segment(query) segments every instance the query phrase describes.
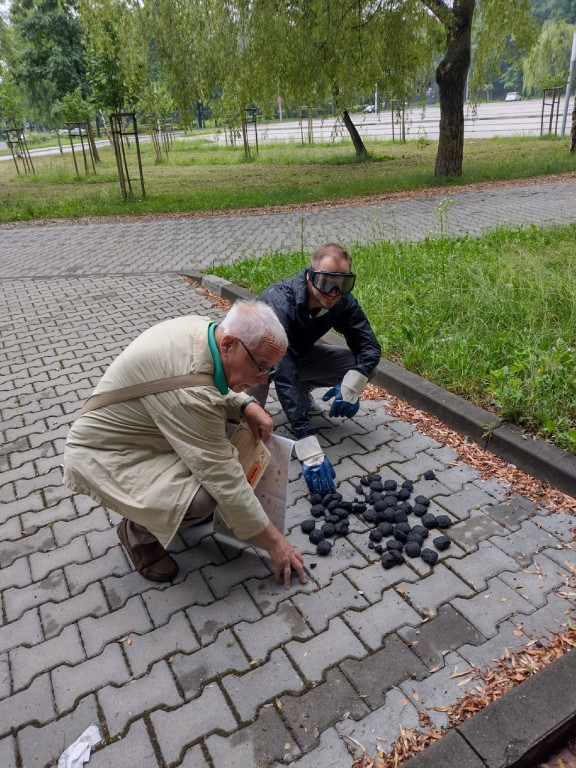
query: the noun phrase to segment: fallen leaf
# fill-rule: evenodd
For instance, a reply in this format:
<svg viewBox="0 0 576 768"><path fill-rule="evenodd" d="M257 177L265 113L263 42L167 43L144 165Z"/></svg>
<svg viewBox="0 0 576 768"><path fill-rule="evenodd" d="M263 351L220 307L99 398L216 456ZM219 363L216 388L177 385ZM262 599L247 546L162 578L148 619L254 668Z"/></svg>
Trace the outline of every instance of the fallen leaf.
<svg viewBox="0 0 576 768"><path fill-rule="evenodd" d="M282 703L277 697L276 700L276 705L280 711L281 709L282 711Z"/></svg>

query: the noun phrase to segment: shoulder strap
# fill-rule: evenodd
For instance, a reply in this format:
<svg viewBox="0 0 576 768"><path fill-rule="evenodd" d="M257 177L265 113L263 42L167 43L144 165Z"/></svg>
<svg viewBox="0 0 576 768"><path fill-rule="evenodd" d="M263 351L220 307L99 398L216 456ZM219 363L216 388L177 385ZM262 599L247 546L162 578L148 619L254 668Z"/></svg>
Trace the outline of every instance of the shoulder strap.
<svg viewBox="0 0 576 768"><path fill-rule="evenodd" d="M158 379L125 387L98 394L91 395L86 401L80 413L82 415L90 411L112 404L166 391L195 386L214 386L213 377L208 374L191 374Z"/></svg>

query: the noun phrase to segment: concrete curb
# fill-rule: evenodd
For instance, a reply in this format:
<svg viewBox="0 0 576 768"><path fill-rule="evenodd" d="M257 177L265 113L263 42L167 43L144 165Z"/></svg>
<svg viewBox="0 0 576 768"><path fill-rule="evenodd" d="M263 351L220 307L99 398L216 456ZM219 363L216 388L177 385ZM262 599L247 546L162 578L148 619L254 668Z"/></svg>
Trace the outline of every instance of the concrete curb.
<svg viewBox="0 0 576 768"><path fill-rule="evenodd" d="M493 414L438 386L382 357L372 382L421 410L440 419L446 425L534 477L547 483L568 495L576 498L576 457L541 439L533 439L523 434L519 428L500 422ZM217 276L194 272L184 272L183 274L214 293L232 302L238 299L253 300L256 296L249 291ZM330 332L325 339L330 343L340 345L345 344L339 335Z"/></svg>

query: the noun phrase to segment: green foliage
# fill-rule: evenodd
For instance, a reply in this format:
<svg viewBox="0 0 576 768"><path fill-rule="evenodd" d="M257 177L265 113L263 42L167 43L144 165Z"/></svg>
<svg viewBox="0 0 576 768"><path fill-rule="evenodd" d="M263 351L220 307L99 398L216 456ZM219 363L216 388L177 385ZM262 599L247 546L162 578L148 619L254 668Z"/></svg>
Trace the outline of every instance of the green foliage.
<svg viewBox="0 0 576 768"><path fill-rule="evenodd" d="M160 83L154 81L146 86L142 91L138 104L138 108L144 112L146 116L161 117L166 117L170 115L174 112L174 101L170 93L166 87Z"/></svg>
<svg viewBox="0 0 576 768"><path fill-rule="evenodd" d="M24 103L19 91L14 81L10 75L5 75L0 82L0 118L4 121L15 122L17 126L21 124L24 116Z"/></svg>
<svg viewBox="0 0 576 768"><path fill-rule="evenodd" d="M524 62L524 88L527 93L531 94L540 92L542 88L560 87L566 85L568 75L573 36L576 26L570 25L563 21L545 21L537 41Z"/></svg>
<svg viewBox="0 0 576 768"><path fill-rule="evenodd" d="M85 121L92 112L92 108L82 96L80 86L74 92L65 94L61 100L57 100L52 112L58 117L60 121L68 122Z"/></svg>

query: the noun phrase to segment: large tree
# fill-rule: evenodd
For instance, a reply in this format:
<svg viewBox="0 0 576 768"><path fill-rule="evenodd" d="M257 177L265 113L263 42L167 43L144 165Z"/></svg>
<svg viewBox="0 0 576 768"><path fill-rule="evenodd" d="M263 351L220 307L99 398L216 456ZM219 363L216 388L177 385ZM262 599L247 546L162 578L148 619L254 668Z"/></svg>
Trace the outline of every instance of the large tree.
<svg viewBox="0 0 576 768"><path fill-rule="evenodd" d="M568 78L573 37L576 26L570 25L563 21L547 20L544 24L537 41L524 61L524 89L529 93L539 93L543 87L565 86Z"/></svg>

